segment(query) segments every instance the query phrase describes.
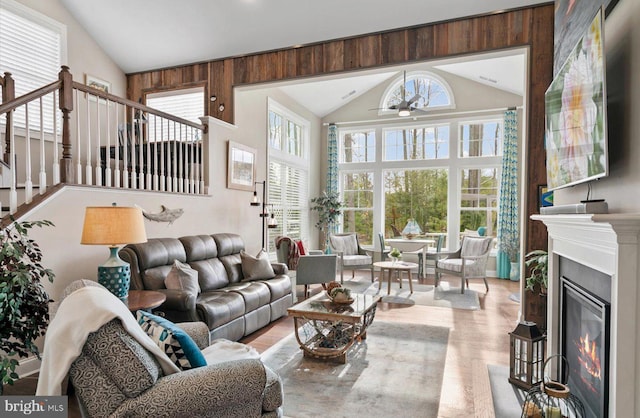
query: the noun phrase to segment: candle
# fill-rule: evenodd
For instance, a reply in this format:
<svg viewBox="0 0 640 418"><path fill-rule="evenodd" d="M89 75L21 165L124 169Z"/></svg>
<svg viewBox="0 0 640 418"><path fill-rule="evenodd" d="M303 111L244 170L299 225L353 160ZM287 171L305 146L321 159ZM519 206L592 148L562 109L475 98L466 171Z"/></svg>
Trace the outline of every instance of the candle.
<svg viewBox="0 0 640 418"><path fill-rule="evenodd" d="M559 407L550 406L545 408L545 417L548 418L562 418L562 416L561 411Z"/></svg>

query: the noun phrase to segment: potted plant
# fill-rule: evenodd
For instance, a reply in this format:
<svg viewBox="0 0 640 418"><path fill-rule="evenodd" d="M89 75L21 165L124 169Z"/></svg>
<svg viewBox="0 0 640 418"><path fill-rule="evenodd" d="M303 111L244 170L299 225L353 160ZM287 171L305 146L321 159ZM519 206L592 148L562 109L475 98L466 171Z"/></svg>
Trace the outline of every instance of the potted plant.
<svg viewBox="0 0 640 418"><path fill-rule="evenodd" d="M39 357L39 350L35 343L38 337L44 336L49 320L48 310L50 299L43 286L43 280L53 281L55 273L41 265L42 253L37 243L28 237L28 231L34 227L54 226L50 221L33 221L17 222L12 219L12 223L0 231L0 381L0 395L4 384L13 384L18 377L14 370L18 364L16 356L23 358L33 354Z"/></svg>
<svg viewBox="0 0 640 418"><path fill-rule="evenodd" d="M525 264L529 271L529 275L526 279L526 286L527 290L536 291L538 288L540 293L546 294L546 290L548 285L548 255L547 251L541 250L535 250L528 253L525 257Z"/></svg>
<svg viewBox="0 0 640 418"><path fill-rule="evenodd" d="M315 225L325 236L325 249L328 248L328 241L329 233L332 231L333 227L337 225L343 203L340 201L337 193L330 193L324 192L321 196L310 199L314 205L310 209L318 212L318 221Z"/></svg>

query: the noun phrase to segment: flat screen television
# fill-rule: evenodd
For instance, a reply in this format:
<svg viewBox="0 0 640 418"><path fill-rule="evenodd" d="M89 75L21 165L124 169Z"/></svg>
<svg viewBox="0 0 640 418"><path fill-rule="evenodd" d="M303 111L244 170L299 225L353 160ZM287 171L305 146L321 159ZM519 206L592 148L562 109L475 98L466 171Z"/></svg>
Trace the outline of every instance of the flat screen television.
<svg viewBox="0 0 640 418"><path fill-rule="evenodd" d="M545 105L546 127L545 135L546 151L547 187L551 190L574 185L608 176L605 58L603 39L603 13L600 9L586 32L578 42L545 93Z"/></svg>

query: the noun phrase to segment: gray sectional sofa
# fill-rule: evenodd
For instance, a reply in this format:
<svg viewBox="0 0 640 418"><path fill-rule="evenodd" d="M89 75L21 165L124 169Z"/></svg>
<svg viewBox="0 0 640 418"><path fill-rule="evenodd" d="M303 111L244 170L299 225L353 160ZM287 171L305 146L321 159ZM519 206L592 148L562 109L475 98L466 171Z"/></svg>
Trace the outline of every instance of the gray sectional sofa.
<svg viewBox="0 0 640 418"><path fill-rule="evenodd" d="M131 289L160 291L168 297L160 307L154 310L174 322L201 321L207 324L211 339L224 338L235 341L265 326L284 315L292 303L292 286L286 265L281 263L272 263L275 274L273 278L251 281L244 281L240 253L244 248L244 243L240 235L227 233L209 235L186 236L179 238L150 238L146 243L126 245L119 253L120 257L131 264ZM200 291L197 295L183 290L165 288L165 279L171 270L175 259L186 264L198 272Z"/></svg>

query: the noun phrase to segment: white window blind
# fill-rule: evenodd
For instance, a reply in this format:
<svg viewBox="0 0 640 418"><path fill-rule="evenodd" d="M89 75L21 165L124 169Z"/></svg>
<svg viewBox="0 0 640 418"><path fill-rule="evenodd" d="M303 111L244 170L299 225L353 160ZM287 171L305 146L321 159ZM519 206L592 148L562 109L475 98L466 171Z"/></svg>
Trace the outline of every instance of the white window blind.
<svg viewBox="0 0 640 418"><path fill-rule="evenodd" d="M155 93L147 94L146 101L147 106L173 115L199 124L202 122L198 119L204 115L204 88L189 89L173 90L171 92Z"/></svg>
<svg viewBox="0 0 640 418"><path fill-rule="evenodd" d="M64 58L66 47L66 26L34 11L12 0L5 0L0 3L0 72L10 72L15 82L15 96L19 97L29 92L56 81ZM52 132L54 111L52 97L45 98L44 109L44 123L45 131ZM39 104L37 100L33 105L29 105L30 121L30 128L39 130ZM24 127L25 123L24 108L20 107L14 114L14 120L17 127Z"/></svg>

